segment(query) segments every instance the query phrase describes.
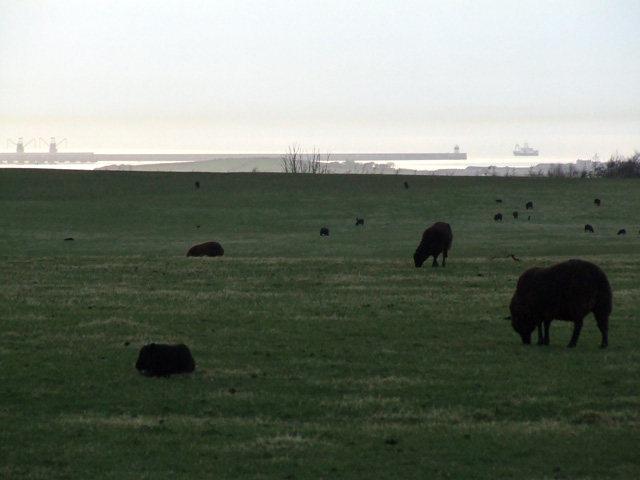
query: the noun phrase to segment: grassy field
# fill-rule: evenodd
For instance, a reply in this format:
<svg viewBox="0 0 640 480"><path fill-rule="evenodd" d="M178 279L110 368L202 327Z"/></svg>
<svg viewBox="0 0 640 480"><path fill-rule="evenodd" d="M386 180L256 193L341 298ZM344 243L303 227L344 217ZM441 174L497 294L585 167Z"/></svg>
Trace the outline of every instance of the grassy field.
<svg viewBox="0 0 640 480"><path fill-rule="evenodd" d="M466 479L640 479L640 361L638 312L640 257L640 189L637 181L593 179L405 177L401 176L91 172L0 170L0 478L25 479L215 478L220 479L384 479L443 478ZM592 316L588 316L576 349L566 349L573 327L563 322L552 323L550 347L524 346L505 318L518 276L528 267L579 257L595 262L607 273L615 296L608 350L599 350L600 336ZM195 374L156 379L139 376L134 366L140 347L150 342L189 344L197 364ZM412 255L424 229L439 219L451 223L455 237L446 268L413 267ZM216 239L226 248L223 258L185 258L191 244ZM330 237L319 237L320 226L330 227ZM594 235L582 232L586 222L594 226ZM496 212L504 213L503 223L492 221ZM364 227L355 227L356 216L366 219ZM524 211L527 200L535 203L533 211Z"/></svg>

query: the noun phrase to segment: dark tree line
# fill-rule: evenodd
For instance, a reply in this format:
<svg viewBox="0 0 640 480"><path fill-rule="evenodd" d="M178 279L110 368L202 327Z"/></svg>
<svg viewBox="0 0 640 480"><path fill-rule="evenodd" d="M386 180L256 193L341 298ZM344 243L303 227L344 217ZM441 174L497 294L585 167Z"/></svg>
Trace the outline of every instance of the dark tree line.
<svg viewBox="0 0 640 480"><path fill-rule="evenodd" d="M640 152L636 151L633 155L625 159L622 155L616 154L611 156L610 160L604 164L597 167L595 171L595 176L603 178L640 178Z"/></svg>
<svg viewBox="0 0 640 480"><path fill-rule="evenodd" d="M627 158L617 153L613 155L606 163L601 163L598 158L597 154L593 159L595 166L589 170L579 170L577 166L573 164L557 164L551 165L546 174L548 177L552 177L613 178L640 178L640 152L635 151L634 155Z"/></svg>

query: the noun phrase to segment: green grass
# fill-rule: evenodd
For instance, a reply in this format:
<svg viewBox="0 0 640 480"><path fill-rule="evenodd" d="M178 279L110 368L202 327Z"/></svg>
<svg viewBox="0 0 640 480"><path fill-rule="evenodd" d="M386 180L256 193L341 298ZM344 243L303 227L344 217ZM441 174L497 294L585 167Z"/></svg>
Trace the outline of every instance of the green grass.
<svg viewBox="0 0 640 480"><path fill-rule="evenodd" d="M637 318L640 259L640 191L637 181L593 179L407 177L349 175L185 174L0 170L0 478L25 479L219 478L224 479L390 478L585 479L640 477L640 331ZM604 268L615 292L608 351L599 350L600 336L592 316L588 317L576 349L567 350L572 325L553 322L550 347L525 347L504 317L519 274L527 268L575 257L587 258ZM198 365L194 374L163 379L142 378L133 368L140 347L151 341L189 344ZM411 257L425 228L439 219L450 222L454 232L453 249L445 269L415 268ZM185 258L189 245L208 240L219 240L226 250L223 258ZM594 225L595 235L582 232L585 222ZM330 237L319 237L320 226L330 227ZM364 227L355 228L355 216L366 218ZM499 210L506 216L502 223L491 220ZM529 199L536 204L533 212L523 209ZM615 236L619 228L627 228L627 236Z"/></svg>

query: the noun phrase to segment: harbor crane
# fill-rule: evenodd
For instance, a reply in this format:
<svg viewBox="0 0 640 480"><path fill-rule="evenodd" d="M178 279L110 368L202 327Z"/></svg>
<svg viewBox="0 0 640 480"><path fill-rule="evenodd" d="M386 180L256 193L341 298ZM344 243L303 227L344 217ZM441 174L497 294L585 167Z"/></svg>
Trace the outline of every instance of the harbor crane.
<svg viewBox="0 0 640 480"><path fill-rule="evenodd" d="M65 138L60 141L61 142L56 142L56 138L51 136L51 140L52 141L48 142L40 137L40 142L47 144L49 147L49 153L57 153L58 149L58 146L62 144L62 143L66 143L67 139Z"/></svg>
<svg viewBox="0 0 640 480"><path fill-rule="evenodd" d="M9 148L9 143L11 143L16 146L16 152L19 153L24 153L26 145L27 146L34 141L35 144L35 139L30 140L25 144L23 140L23 137L19 137L17 143L10 139L7 139L7 148Z"/></svg>

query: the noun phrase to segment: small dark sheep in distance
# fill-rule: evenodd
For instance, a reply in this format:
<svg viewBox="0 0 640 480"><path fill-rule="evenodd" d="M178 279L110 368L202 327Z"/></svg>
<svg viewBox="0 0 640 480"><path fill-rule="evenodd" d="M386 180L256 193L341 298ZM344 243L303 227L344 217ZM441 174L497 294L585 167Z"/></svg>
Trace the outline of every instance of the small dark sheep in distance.
<svg viewBox="0 0 640 480"><path fill-rule="evenodd" d="M514 211L513 214L514 219L518 219L519 214L518 213L517 211Z"/></svg>
<svg viewBox="0 0 640 480"><path fill-rule="evenodd" d="M222 246L217 242L211 241L195 245L190 248L187 253L186 257L199 257L206 256L210 257L223 256L224 254L224 250Z"/></svg>
<svg viewBox="0 0 640 480"><path fill-rule="evenodd" d="M533 202L530 201L526 203L526 210L533 210Z"/></svg>
<svg viewBox="0 0 640 480"><path fill-rule="evenodd" d="M626 235L626 229L620 229L617 233L617 235Z"/></svg>
<svg viewBox="0 0 640 480"><path fill-rule="evenodd" d="M598 206L602 205L601 204L601 200L599 198L595 198L594 200L594 204Z"/></svg>
<svg viewBox="0 0 640 480"><path fill-rule="evenodd" d="M200 183L199 181L195 181L195 185L194 183L196 189L199 189L200 187Z"/></svg>
<svg viewBox="0 0 640 480"><path fill-rule="evenodd" d="M405 181L404 184L405 189L409 189L409 185L407 181Z"/></svg>
<svg viewBox="0 0 640 480"><path fill-rule="evenodd" d="M549 345L549 326L553 319L574 322L574 328L568 347L571 348L576 346L583 324L583 320L592 311L602 336L601 348L608 347L608 329L609 319L612 309L612 290L605 274L596 264L576 259L567 261L545 268L536 267L526 270L520 277L510 305L512 327L521 337L524 344L530 344L533 331L538 328L538 345ZM544 337L542 331L544 325Z"/></svg>
<svg viewBox="0 0 640 480"><path fill-rule="evenodd" d="M501 213L498 213L493 216L494 221L502 221L503 219L503 217Z"/></svg>
<svg viewBox="0 0 640 480"><path fill-rule="evenodd" d="M143 347L140 351L135 367L142 375L149 376L168 376L173 374L190 373L195 370L195 362L189 349L185 344L169 345L152 343Z"/></svg>
<svg viewBox="0 0 640 480"><path fill-rule="evenodd" d="M356 221L355 225L358 226L364 226L364 219L361 218L357 218Z"/></svg>
<svg viewBox="0 0 640 480"><path fill-rule="evenodd" d="M329 229L326 227L322 227L320 230L320 236L329 236Z"/></svg>
<svg viewBox="0 0 640 480"><path fill-rule="evenodd" d="M422 239L414 254L414 263L416 267L420 268L424 262L429 256L433 256L433 260L432 267L438 267L437 257L442 253L442 265L444 268L448 252L451 248L453 236L451 227L448 223L442 222L437 222L423 232Z"/></svg>
<svg viewBox="0 0 640 480"><path fill-rule="evenodd" d="M584 231L587 232L594 233L594 229L590 224L586 224L584 227Z"/></svg>

